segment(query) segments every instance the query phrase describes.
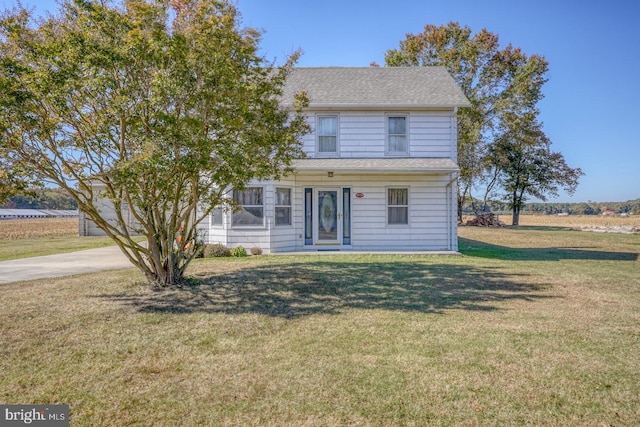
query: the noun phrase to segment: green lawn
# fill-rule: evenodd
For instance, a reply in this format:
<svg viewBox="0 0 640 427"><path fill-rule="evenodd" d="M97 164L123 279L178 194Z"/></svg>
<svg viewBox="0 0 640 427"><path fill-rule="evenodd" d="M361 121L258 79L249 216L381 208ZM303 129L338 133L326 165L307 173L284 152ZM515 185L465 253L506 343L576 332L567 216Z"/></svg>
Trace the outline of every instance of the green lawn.
<svg viewBox="0 0 640 427"><path fill-rule="evenodd" d="M640 236L569 231L557 228L484 229L460 228L461 257L367 255L265 256L242 259L197 260L190 273L202 281L200 286L160 291L147 288L142 277L134 269L0 286L0 332L0 401L7 403L69 403L72 425L297 425L368 425L631 426L640 425Z"/></svg>
<svg viewBox="0 0 640 427"><path fill-rule="evenodd" d="M0 261L39 256L70 252L113 245L113 241L107 237L84 237L69 235L64 235L60 236L53 236L14 240L0 240Z"/></svg>

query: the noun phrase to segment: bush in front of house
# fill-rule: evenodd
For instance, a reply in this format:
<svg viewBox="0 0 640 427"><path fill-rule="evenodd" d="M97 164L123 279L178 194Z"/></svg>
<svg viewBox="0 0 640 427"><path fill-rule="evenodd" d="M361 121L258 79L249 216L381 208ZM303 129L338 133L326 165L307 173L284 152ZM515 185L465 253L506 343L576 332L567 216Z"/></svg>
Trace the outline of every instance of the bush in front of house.
<svg viewBox="0 0 640 427"><path fill-rule="evenodd" d="M253 255L261 255L263 252L261 248L257 247L254 247L250 248L250 253Z"/></svg>
<svg viewBox="0 0 640 427"><path fill-rule="evenodd" d="M231 250L224 245L220 244L207 244L204 249L203 254L204 258L223 257L227 257L231 256Z"/></svg>
<svg viewBox="0 0 640 427"><path fill-rule="evenodd" d="M232 249L231 250L231 256L236 257L245 257L248 255L246 249L242 246L238 246Z"/></svg>
<svg viewBox="0 0 640 427"><path fill-rule="evenodd" d="M203 245L197 250L195 257L196 259L203 258L204 258L204 252L206 247L207 246Z"/></svg>

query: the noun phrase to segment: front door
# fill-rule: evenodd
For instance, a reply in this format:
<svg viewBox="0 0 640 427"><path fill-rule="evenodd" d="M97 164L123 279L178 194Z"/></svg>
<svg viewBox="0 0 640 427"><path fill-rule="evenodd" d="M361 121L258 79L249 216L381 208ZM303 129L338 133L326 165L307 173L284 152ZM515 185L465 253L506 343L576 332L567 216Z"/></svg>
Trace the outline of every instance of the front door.
<svg viewBox="0 0 640 427"><path fill-rule="evenodd" d="M342 237L342 192L338 189L318 189L316 198L317 200L316 204L317 208L316 213L315 229L316 233L316 244L323 245L339 245Z"/></svg>

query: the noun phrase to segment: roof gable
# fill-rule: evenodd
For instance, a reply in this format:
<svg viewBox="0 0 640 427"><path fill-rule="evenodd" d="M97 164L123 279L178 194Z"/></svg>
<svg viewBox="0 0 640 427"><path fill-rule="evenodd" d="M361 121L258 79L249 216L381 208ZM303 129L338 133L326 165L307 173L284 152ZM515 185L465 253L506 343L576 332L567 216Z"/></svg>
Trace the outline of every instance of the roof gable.
<svg viewBox="0 0 640 427"><path fill-rule="evenodd" d="M445 67L320 67L308 68L302 67L293 69L286 82L283 93L283 104L288 107L293 106L294 94L303 91L307 92L310 102L309 108L447 108L471 106L469 102L448 72Z"/></svg>

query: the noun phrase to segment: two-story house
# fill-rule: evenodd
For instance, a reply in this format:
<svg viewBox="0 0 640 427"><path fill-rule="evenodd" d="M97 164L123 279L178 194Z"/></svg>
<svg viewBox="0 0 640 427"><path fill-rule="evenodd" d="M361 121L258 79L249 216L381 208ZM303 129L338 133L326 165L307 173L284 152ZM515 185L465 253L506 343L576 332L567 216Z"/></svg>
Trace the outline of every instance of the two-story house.
<svg viewBox="0 0 640 427"><path fill-rule="evenodd" d="M243 209L234 212L216 209L203 226L208 243L221 243L228 246L260 247L265 252L339 250L457 251L456 181L459 170L457 164L457 108L471 105L444 67L378 67L357 68L322 67L295 69L287 80L283 96L284 106L292 106L294 93L305 91L311 103L305 112L313 130L303 141L307 158L295 161L293 174L279 181L253 181L242 191L233 191L232 196Z"/></svg>

